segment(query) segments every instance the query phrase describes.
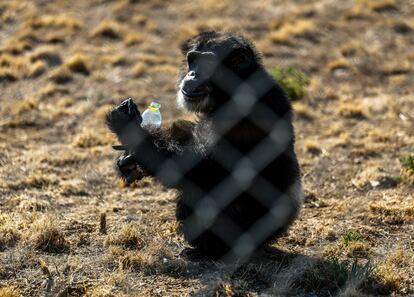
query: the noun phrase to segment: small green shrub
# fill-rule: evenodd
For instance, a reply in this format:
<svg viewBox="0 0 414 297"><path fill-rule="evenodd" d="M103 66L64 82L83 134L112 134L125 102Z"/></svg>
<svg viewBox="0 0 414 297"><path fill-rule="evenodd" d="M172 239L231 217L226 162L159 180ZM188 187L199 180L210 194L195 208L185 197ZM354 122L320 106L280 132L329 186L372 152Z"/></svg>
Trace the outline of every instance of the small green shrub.
<svg viewBox="0 0 414 297"><path fill-rule="evenodd" d="M309 85L310 81L307 75L300 71L292 67L283 67L275 66L270 72L273 77L283 88L286 92L288 96L291 100L298 100L304 97L305 93L305 87Z"/></svg>
<svg viewBox="0 0 414 297"><path fill-rule="evenodd" d="M401 161L402 166L414 172L414 155L405 155L400 158L400 163Z"/></svg>
<svg viewBox="0 0 414 297"><path fill-rule="evenodd" d="M358 231L354 230L349 230L342 234L339 241L341 246L348 246L351 242L360 241L363 239L361 234Z"/></svg>

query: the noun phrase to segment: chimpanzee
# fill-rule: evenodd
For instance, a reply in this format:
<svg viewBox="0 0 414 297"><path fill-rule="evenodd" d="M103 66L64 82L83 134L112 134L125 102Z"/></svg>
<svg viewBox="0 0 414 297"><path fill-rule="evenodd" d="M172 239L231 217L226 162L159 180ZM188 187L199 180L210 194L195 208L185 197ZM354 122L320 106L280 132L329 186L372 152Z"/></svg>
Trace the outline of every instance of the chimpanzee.
<svg viewBox="0 0 414 297"><path fill-rule="evenodd" d="M184 250L187 256L201 255L216 259L223 258L244 258L282 234L297 216L302 205L303 197L300 175L300 170L294 149L294 134L291 105L284 91L264 68L260 54L249 40L233 33L209 31L200 33L183 44L182 49L185 60L177 85L177 103L181 108L199 114L196 122L178 121L168 128L140 127L142 118L134 102L130 98L108 113L106 119L108 127L115 133L126 150L117 160L117 169L128 183L145 175L156 177L163 185L178 189L176 217L181 224L184 237L194 248Z"/></svg>

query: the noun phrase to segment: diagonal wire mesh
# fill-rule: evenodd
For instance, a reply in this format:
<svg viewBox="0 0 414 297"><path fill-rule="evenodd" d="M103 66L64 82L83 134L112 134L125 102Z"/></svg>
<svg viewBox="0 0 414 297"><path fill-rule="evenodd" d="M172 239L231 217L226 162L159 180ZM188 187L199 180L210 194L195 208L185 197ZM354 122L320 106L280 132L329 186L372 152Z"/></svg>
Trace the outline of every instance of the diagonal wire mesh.
<svg viewBox="0 0 414 297"><path fill-rule="evenodd" d="M209 243L207 248L216 249L216 245L223 245L229 247L219 253L219 260L244 259L264 244L284 231L297 214L304 199L299 176L293 183L285 184L282 188L264 176L263 171L276 170L275 175L283 177L285 167L268 169L278 157L291 158L292 165L297 163L295 154L286 154L290 147L293 151L294 136L290 111L285 114L278 114L258 99L267 94L275 85L273 79L263 79L262 69L250 74L246 79L242 79L229 68L219 65L225 79L212 81L231 98L214 113L220 124L208 122L213 133L209 137L208 142L197 143L197 139L189 145L181 145L177 143L164 143L156 137L149 138L153 145L148 144L148 138L135 138L134 130L128 134L135 146L141 146L139 167L151 168L152 174L165 185L179 188L195 197L200 197L196 201L183 199L179 201L188 212L181 223L186 240L198 247L200 236ZM242 152L235 144L223 137L243 120L247 120L267 133L266 137L257 141L253 147L246 152ZM207 187L197 181L196 175L199 164L211 159L221 167L219 171L228 173L225 179L217 181ZM253 203L256 207L265 210L260 217L249 218L249 209L239 209L237 204L241 196L251 199L246 205ZM202 173L215 181L215 171ZM158 150L164 150L170 153L160 155ZM221 154L214 153L218 147Z"/></svg>

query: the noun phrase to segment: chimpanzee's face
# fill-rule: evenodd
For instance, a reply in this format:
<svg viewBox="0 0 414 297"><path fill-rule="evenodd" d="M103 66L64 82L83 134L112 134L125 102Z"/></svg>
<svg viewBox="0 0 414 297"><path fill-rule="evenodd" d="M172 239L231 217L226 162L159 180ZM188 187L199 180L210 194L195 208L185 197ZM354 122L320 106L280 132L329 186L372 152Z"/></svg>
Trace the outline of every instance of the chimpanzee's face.
<svg viewBox="0 0 414 297"><path fill-rule="evenodd" d="M191 111L197 111L204 112L209 106L210 96L212 92L214 79L217 78L218 70L220 62L217 56L214 52L206 51L207 52L193 50L188 52L186 57L188 69L188 71L182 79L179 86L178 95L179 104L184 106L187 109Z"/></svg>
<svg viewBox="0 0 414 297"><path fill-rule="evenodd" d="M177 97L178 105L190 111L208 113L216 110L232 97L232 96L242 80L241 73L250 66L252 59L247 50L243 44L237 44L237 41L228 39L220 40L211 40L195 43L186 53L186 65L185 70L179 81Z"/></svg>

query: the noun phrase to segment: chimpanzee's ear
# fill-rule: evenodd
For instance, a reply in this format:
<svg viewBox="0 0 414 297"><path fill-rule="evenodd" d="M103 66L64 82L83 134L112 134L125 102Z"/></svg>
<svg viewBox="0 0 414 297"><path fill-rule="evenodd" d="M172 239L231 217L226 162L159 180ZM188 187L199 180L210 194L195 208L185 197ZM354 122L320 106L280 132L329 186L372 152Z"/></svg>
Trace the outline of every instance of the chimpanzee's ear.
<svg viewBox="0 0 414 297"><path fill-rule="evenodd" d="M249 49L243 48L238 48L231 53L231 56L229 61L230 65L231 65L238 68L239 69L245 69L249 68L253 60L253 54Z"/></svg>

